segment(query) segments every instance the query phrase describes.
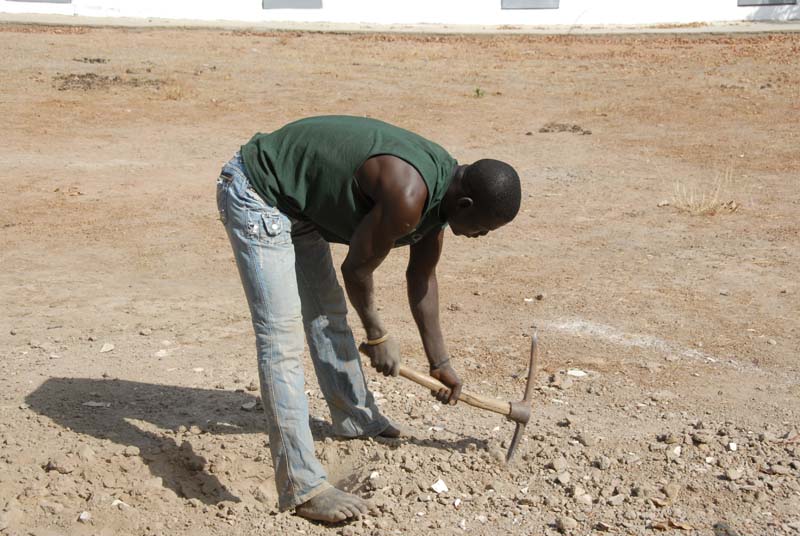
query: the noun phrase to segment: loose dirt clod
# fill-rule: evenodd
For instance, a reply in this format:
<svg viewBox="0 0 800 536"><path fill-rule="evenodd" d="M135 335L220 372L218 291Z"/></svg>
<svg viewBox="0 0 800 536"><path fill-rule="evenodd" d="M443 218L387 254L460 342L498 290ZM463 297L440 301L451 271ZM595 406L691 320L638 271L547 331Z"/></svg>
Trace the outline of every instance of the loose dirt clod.
<svg viewBox="0 0 800 536"><path fill-rule="evenodd" d="M148 88L159 89L165 82L159 79L144 79L133 77L124 77L117 75L101 75L94 73L68 73L66 74L58 74L53 79L59 91L82 90L82 91L103 90L115 87Z"/></svg>

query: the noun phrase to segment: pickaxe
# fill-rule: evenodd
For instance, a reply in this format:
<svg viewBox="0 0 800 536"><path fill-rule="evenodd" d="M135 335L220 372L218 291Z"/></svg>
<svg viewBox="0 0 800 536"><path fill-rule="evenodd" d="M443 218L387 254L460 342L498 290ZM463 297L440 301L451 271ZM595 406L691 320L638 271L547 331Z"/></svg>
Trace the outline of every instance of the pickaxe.
<svg viewBox="0 0 800 536"><path fill-rule="evenodd" d="M538 356L537 345L539 340L535 330L531 338L531 347L527 381L523 400L507 402L462 390L458 399L476 408L487 410L506 416L510 420L516 423L516 428L506 456L506 463L510 462L520 441L531 414L531 397L534 385L533 381L537 366ZM433 391L437 391L447 387L436 379L402 365L399 369L399 375Z"/></svg>

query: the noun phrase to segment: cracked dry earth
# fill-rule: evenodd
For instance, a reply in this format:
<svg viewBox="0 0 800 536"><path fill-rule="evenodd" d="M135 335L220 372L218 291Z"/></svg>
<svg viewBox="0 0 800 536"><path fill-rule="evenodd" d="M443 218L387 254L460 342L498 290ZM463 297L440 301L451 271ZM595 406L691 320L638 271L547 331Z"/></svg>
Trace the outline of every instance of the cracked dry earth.
<svg viewBox="0 0 800 536"><path fill-rule="evenodd" d="M4 118L0 218L0 353L0 533L9 535L308 534L316 535L461 534L800 535L800 475L798 334L798 143L800 38L795 34L692 36L454 36L133 29L0 25L0 42L7 56L0 68L0 112ZM442 322L456 368L472 391L508 400L522 396L531 328L536 324L542 348L531 421L513 464L501 463L514 427L502 418L466 406L442 407L421 387L366 372L384 413L415 434L407 440L339 440L331 435L327 411L309 365L307 386L318 453L333 482L376 503L377 514L350 524L325 527L278 511L258 396L251 327L229 246L215 215L214 185L220 165L256 130L269 130L297 117L325 113L367 114L416 130L444 145L463 163L486 155L510 161L520 170L526 198L515 223L476 242L448 235L439 272ZM401 342L407 364L423 369L421 349L405 300L403 273L407 252L398 249L376 273L382 314ZM335 246L337 264L346 251Z"/></svg>

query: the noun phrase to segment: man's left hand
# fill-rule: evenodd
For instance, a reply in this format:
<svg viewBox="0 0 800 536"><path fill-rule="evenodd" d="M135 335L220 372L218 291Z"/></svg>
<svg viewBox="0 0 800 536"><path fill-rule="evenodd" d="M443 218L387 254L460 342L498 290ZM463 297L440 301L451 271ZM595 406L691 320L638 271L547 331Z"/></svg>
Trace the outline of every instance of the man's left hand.
<svg viewBox="0 0 800 536"><path fill-rule="evenodd" d="M443 404L455 405L461 393L462 387L462 381L449 363L430 371L430 376L438 380L448 388L443 388L438 391L432 391L431 393L437 400Z"/></svg>

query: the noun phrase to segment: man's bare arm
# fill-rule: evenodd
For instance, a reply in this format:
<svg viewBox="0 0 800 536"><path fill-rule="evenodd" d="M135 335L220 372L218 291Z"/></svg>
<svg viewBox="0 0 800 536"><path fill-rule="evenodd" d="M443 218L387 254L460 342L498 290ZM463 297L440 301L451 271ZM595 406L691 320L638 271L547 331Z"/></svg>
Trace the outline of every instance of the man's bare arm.
<svg viewBox="0 0 800 536"><path fill-rule="evenodd" d="M430 233L411 247L409 262L406 273L408 298L411 311L419 330L425 352L430 365L431 374L450 388L433 393L440 402L455 404L461 392L461 381L449 363L449 356L442 333L439 317L439 301L436 268L441 254L444 237L444 228L437 233Z"/></svg>
<svg viewBox="0 0 800 536"><path fill-rule="evenodd" d="M425 352L432 369L450 358L449 357L440 326L439 313L438 282L436 276L436 266L439 260L443 244L444 230L437 233L429 233L419 242L411 246L409 261L406 273L407 289L410 308L420 334Z"/></svg>
<svg viewBox="0 0 800 536"><path fill-rule="evenodd" d="M426 186L415 169L402 160L388 156L380 156L367 161L358 172L359 183L364 194L374 201L374 206L359 224L351 238L350 248L342 266L342 274L350 302L361 319L369 339L378 339L387 333L378 313L374 293L373 273L389 253L396 240L408 234L419 221L427 196ZM370 348L370 357L379 372L396 375L399 364L399 351L395 342L391 340Z"/></svg>

